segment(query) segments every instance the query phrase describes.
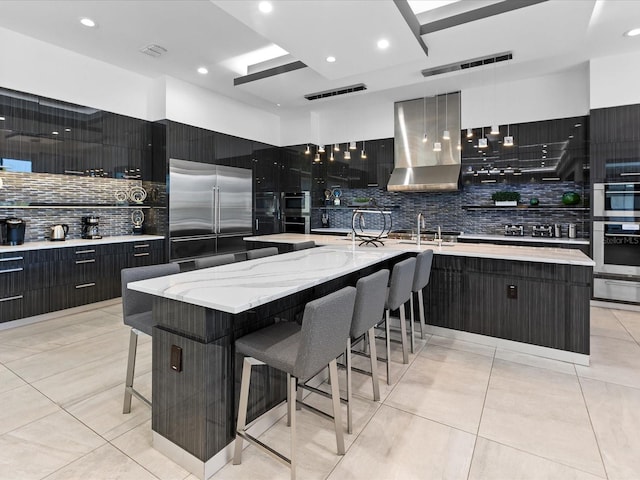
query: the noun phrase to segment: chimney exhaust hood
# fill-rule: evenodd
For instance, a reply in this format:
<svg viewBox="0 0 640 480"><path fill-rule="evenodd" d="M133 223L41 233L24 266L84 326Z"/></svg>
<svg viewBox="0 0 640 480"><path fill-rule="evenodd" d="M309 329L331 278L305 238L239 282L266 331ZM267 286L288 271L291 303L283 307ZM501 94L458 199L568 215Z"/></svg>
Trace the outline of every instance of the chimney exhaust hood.
<svg viewBox="0 0 640 480"><path fill-rule="evenodd" d="M436 96L398 102L394 103L394 169L390 177L387 188L390 191L433 192L458 190L461 163L459 146L460 142L460 91ZM444 130L450 131L450 139L442 139ZM435 142L440 143L440 152L433 148ZM423 141L426 133L427 141Z"/></svg>

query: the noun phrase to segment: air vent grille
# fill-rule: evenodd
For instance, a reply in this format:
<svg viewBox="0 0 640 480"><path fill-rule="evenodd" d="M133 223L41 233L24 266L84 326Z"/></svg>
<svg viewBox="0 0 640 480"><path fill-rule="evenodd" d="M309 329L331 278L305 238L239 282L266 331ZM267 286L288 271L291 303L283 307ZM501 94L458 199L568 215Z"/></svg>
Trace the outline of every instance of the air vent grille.
<svg viewBox="0 0 640 480"><path fill-rule="evenodd" d="M468 69L501 62L513 59L512 52L504 52L502 53L495 54L488 56L471 59L456 63L446 65L423 70L421 72L424 77L427 77L456 71Z"/></svg>
<svg viewBox="0 0 640 480"><path fill-rule="evenodd" d="M152 57L157 58L161 56L166 53L167 53L167 49L159 45L154 44L150 44L141 48L140 51L142 53L148 55Z"/></svg>
<svg viewBox="0 0 640 480"><path fill-rule="evenodd" d="M350 85L352 86L342 87L337 89L314 93L303 96L308 100L315 100L335 96L347 94L360 91L366 90L367 88L365 84Z"/></svg>

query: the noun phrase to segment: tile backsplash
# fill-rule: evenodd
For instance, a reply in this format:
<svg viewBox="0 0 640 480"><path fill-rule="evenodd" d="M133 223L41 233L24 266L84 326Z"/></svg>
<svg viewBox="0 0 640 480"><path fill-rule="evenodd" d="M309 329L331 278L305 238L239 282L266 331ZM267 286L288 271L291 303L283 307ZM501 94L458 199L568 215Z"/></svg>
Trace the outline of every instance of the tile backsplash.
<svg viewBox="0 0 640 480"><path fill-rule="evenodd" d="M69 224L68 238L81 238L81 217L91 215L100 216L100 233L104 236L127 235L132 233L131 209L116 204L115 192L128 192L133 186L142 186L142 181L107 178L80 177L55 174L0 172L3 185L0 189L0 218L19 217L26 221L25 241L33 241L44 240L49 233L49 227L55 224ZM145 216L145 230L149 233L156 233L158 217L163 217L148 209L142 209ZM148 191L148 198L152 196L158 197L164 194L164 185L148 185L144 188L157 190ZM88 206L70 208L70 204ZM42 204L58 206L42 208ZM110 208L96 208L99 204Z"/></svg>

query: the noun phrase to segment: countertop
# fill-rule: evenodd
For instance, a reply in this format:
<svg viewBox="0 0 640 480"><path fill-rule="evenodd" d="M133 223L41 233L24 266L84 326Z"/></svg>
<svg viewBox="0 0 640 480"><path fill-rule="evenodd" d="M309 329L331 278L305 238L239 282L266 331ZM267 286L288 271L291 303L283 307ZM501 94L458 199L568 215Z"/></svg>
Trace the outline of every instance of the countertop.
<svg viewBox="0 0 640 480"><path fill-rule="evenodd" d="M403 251L396 249L384 249L361 248L353 250L347 242L342 246L329 246L298 251L187 272L130 283L127 288L147 293L234 314L247 310L307 289L314 286L400 255Z"/></svg>
<svg viewBox="0 0 640 480"><path fill-rule="evenodd" d="M385 238L383 247L376 247L381 250L391 249L396 250L418 252L429 248L434 250L434 254L441 255L467 256L472 257L501 259L586 266L595 266L595 262L578 249L568 249L548 247L538 247L490 244L484 243L444 243L440 247L434 242L423 242L420 248L414 244L405 243L406 241ZM352 240L345 236L308 234L275 234L249 237L244 237L246 241L293 244L313 240L318 245L324 245L339 246L352 245ZM370 250L377 249L373 246L364 246L357 249Z"/></svg>
<svg viewBox="0 0 640 480"><path fill-rule="evenodd" d="M106 244L131 242L157 240L161 240L165 238L164 236L154 235L126 235L122 236L105 236L100 239L70 239L62 241L47 241L25 242L24 244L15 246L5 245L0 246L0 253L58 248L96 245L99 244Z"/></svg>

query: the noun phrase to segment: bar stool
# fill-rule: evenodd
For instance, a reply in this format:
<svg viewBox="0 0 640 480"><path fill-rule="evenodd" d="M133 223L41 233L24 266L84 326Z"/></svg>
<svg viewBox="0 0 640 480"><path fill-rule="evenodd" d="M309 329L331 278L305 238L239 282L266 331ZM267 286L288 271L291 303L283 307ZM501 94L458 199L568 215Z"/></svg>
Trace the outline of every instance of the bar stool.
<svg viewBox="0 0 640 480"><path fill-rule="evenodd" d="M387 373L387 383L391 385L390 376L391 343L390 332L390 311L399 310L401 338L404 365L408 363L408 354L406 334L406 321L405 306L406 302L410 300L412 294L411 290L415 269L416 260L415 257L398 262L394 266L392 272L385 305L385 333Z"/></svg>
<svg viewBox="0 0 640 480"><path fill-rule="evenodd" d="M241 464L243 439L256 446L291 468L291 478L295 480L296 470L296 389L299 384L307 381L328 366L331 383L331 394L338 455L345 454L336 358L343 354L350 327L353 314L356 292L355 287L346 287L338 291L307 303L304 310L302 326L294 322L280 322L240 338L235 342L236 352L245 355L243 366L233 464ZM287 387L288 424L291 429L291 451L290 459L266 445L246 431L246 419L252 366L265 364L283 371L287 373Z"/></svg>
<svg viewBox="0 0 640 480"><path fill-rule="evenodd" d="M294 244L293 245L293 251L297 251L316 247L315 241L304 241L306 242L302 242Z"/></svg>
<svg viewBox="0 0 640 480"><path fill-rule="evenodd" d="M429 283L434 251L430 249L420 253L416 257L416 263L415 272L413 280L412 291L410 302L410 313L411 319L410 323L411 335L411 350L413 354L415 350L414 329L414 293L418 296L419 315L421 334L423 340L426 327L426 321L424 311L424 305L423 290Z"/></svg>
<svg viewBox="0 0 640 480"><path fill-rule="evenodd" d="M225 254L223 255L217 255L200 258L195 259L195 268L198 269L211 267L223 265L233 263L237 260L234 254Z"/></svg>
<svg viewBox="0 0 640 480"><path fill-rule="evenodd" d="M125 387L123 410L124 415L130 413L132 396L134 396L151 407L151 402L136 390L133 386L137 348L138 334L143 333L152 336L154 322L152 316L152 306L153 296L126 288L128 283L157 277L179 273L181 267L176 263L163 264L121 269L121 284L123 315L124 324L131 326L128 358Z"/></svg>
<svg viewBox="0 0 640 480"><path fill-rule="evenodd" d="M247 260L248 260L270 256L279 254L277 247L267 247L263 248L249 250L246 252L246 256Z"/></svg>
<svg viewBox="0 0 640 480"><path fill-rule="evenodd" d="M346 361L347 381L347 417L348 433L352 433L352 408L351 404L352 384L352 370L372 377L373 395L373 401L380 401L379 380L377 370L377 354L374 328L380 321L383 316L389 276L389 270L383 269L370 275L359 279L356 285L356 296L353 315L347 349ZM371 373L352 366L351 355L353 353L369 357L371 365ZM352 344L358 343L366 337L368 338L369 355L352 349Z"/></svg>

